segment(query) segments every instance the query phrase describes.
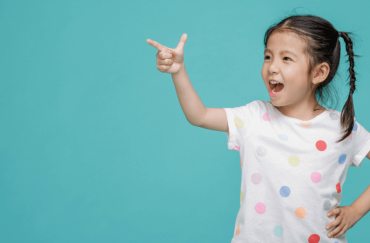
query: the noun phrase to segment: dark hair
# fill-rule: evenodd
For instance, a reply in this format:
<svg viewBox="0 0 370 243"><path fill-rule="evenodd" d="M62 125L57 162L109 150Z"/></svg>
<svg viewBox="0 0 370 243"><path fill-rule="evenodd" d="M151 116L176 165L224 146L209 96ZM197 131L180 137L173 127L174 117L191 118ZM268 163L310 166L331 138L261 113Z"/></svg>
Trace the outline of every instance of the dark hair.
<svg viewBox="0 0 370 243"><path fill-rule="evenodd" d="M341 37L345 40L349 64L350 64L349 73L350 80L349 85L351 86L348 98L342 110L341 117L341 126L345 133L338 142L342 141L351 134L354 124L354 108L352 96L355 89L355 82L356 80L354 68L354 57L360 57L354 54L352 39L348 36L353 34L350 32L338 32L331 23L324 19L313 15L294 15L286 18L275 24L266 31L264 38L265 49L267 46L267 42L271 34L276 31L280 32L289 31L294 33L305 41L306 45L305 52L309 58L309 70L308 75L311 75L314 67L318 64L325 62L327 62L330 67L329 73L326 79L318 85L315 91L315 95L319 101L326 101L328 97L332 98L333 90L329 89L328 85L333 79L337 72L340 61L340 44L339 37ZM324 94L329 94L327 98Z"/></svg>

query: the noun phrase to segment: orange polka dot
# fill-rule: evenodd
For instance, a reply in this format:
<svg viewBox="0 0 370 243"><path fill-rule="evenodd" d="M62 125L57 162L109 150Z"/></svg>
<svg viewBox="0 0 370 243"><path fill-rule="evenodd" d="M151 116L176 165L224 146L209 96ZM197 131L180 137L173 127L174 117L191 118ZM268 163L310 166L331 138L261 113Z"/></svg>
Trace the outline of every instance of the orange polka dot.
<svg viewBox="0 0 370 243"><path fill-rule="evenodd" d="M311 122L300 122L300 124L304 127L309 127L311 124Z"/></svg>
<svg viewBox="0 0 370 243"><path fill-rule="evenodd" d="M306 215L306 210L302 207L298 207L295 211L295 215L299 218L304 218Z"/></svg>
<svg viewBox="0 0 370 243"><path fill-rule="evenodd" d="M240 226L239 224L235 232L235 235L239 235L240 231Z"/></svg>

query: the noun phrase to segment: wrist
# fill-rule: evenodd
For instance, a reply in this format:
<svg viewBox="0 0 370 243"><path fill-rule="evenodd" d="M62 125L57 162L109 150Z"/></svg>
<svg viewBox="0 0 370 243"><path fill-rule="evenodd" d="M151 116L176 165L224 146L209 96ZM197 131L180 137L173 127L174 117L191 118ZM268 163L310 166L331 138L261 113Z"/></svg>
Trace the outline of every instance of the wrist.
<svg viewBox="0 0 370 243"><path fill-rule="evenodd" d="M175 73L172 73L172 75L176 75L182 72L183 72L184 68L185 70L184 62L182 62L181 65L180 69L178 69L180 70Z"/></svg>
<svg viewBox="0 0 370 243"><path fill-rule="evenodd" d="M356 221L356 222L360 220L364 215L359 209L352 204L352 205L349 206L354 217L355 217Z"/></svg>

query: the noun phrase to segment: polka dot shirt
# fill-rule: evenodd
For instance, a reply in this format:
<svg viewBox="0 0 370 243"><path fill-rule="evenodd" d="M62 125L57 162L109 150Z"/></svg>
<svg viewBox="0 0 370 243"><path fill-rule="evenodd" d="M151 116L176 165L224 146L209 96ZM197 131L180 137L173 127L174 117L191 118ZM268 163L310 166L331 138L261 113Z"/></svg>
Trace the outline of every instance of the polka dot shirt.
<svg viewBox="0 0 370 243"><path fill-rule="evenodd" d="M240 164L242 172L240 195L240 207L236 219L232 243L259 243L274 242L295 243L299 242L318 243L346 243L346 233L337 238L328 238L327 233L333 229L325 230L326 225L335 220L335 215L327 218L327 212L340 205L342 194L342 188L349 166L361 166L362 161L370 150L370 133L362 126L356 120L351 135L341 142L336 143L341 137L340 112L332 109L327 109L312 119L305 121L286 116L268 101L256 100L240 107L225 108L229 129L227 133L228 149L238 151L240 155Z"/></svg>

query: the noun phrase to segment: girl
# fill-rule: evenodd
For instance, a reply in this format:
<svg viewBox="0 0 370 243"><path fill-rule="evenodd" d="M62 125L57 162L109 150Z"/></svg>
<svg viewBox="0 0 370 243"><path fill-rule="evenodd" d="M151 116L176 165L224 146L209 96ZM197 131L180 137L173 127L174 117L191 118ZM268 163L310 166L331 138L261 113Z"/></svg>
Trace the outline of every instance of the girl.
<svg viewBox="0 0 370 243"><path fill-rule="evenodd" d="M209 129L226 132L228 141L228 149L239 151L242 174L240 197L240 208L237 215L232 243L307 242L311 243L328 242L347 243L345 232L370 210L370 187L350 206L339 207L342 195L342 189L349 165L359 167L366 154L370 159L370 133L356 121L352 97L355 89L354 55L352 41L347 32L338 32L331 23L320 17L309 15L296 15L284 19L267 30L264 39L265 50L261 76L272 101L255 100L243 106L232 108L205 108L192 86L186 72L183 59L183 50L187 37L185 33L174 50L148 39L147 42L158 49L157 58L157 67L160 72L171 73L180 103L188 121L193 125ZM340 59L340 36L345 42L349 59L350 89L348 98L341 112L321 106L317 100L325 99L324 94L332 94L328 86L336 74ZM330 241L331 237L338 238Z"/></svg>

